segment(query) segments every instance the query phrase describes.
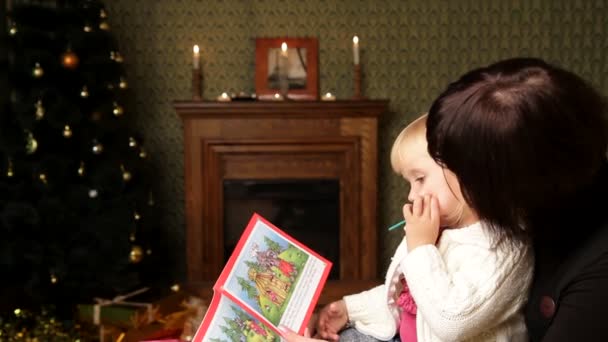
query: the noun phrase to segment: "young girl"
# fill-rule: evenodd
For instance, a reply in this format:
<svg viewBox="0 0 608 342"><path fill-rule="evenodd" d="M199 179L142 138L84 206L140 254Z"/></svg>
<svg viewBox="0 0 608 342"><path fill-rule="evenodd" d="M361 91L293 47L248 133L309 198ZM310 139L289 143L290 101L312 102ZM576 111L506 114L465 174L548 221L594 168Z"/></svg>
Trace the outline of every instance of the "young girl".
<svg viewBox="0 0 608 342"><path fill-rule="evenodd" d="M386 274L385 284L361 293L344 297L321 310L315 327L317 336L329 340L362 341L386 341L400 338L403 342L418 341L528 341L522 310L532 278L533 255L526 241L509 238L508 227L492 229L479 220L475 211L467 205L456 177L450 170L441 167L428 155L426 139L426 114L404 129L396 139L391 152L391 162L393 169L410 183L409 202L403 208L406 236L398 247ZM286 337L288 341L306 340L287 331Z"/></svg>

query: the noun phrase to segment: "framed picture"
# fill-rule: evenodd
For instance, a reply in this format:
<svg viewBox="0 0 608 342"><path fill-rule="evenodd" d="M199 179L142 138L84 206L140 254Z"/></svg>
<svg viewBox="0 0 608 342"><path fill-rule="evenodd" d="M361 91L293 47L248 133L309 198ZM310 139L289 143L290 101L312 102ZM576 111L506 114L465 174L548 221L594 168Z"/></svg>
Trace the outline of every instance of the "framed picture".
<svg viewBox="0 0 608 342"><path fill-rule="evenodd" d="M318 43L316 38L256 38L256 47L255 85L257 97L262 100L274 98L275 94L282 94L286 92L289 99L300 100L318 100ZM281 49L284 42L287 49Z"/></svg>

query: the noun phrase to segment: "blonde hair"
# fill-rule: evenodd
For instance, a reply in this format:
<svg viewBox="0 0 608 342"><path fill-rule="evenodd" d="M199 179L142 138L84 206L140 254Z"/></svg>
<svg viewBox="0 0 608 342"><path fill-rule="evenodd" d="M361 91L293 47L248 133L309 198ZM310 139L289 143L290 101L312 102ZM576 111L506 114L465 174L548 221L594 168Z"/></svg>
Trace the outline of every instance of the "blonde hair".
<svg viewBox="0 0 608 342"><path fill-rule="evenodd" d="M404 156L415 147L417 151L424 150L425 152L427 148L426 131L427 112L423 114L412 122L402 130L395 140L392 147L390 157L391 165L394 171L399 174L402 174Z"/></svg>

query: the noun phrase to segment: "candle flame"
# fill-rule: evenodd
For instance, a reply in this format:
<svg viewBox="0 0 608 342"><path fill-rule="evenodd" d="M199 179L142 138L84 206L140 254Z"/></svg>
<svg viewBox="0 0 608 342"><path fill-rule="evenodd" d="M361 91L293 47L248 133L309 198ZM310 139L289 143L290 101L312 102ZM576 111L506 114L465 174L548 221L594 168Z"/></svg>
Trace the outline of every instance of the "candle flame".
<svg viewBox="0 0 608 342"><path fill-rule="evenodd" d="M355 35L353 38L353 42L354 44L358 44L359 43L359 39L358 36Z"/></svg>
<svg viewBox="0 0 608 342"><path fill-rule="evenodd" d="M194 45L193 48L193 52L196 54L198 54L200 50L199 51L199 47L198 45Z"/></svg>
<svg viewBox="0 0 608 342"><path fill-rule="evenodd" d="M285 42L284 41L281 45L281 50L284 52L286 52L288 47L287 48L287 43Z"/></svg>

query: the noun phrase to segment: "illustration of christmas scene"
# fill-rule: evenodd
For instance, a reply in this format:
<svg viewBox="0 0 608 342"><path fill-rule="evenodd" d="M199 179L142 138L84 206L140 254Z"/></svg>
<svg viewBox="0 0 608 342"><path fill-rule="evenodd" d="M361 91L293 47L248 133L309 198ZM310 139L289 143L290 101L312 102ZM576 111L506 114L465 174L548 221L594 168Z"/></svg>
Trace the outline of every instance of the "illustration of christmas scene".
<svg viewBox="0 0 608 342"><path fill-rule="evenodd" d="M212 336L222 336L220 337L212 337L208 339L208 341L215 342L269 342L280 341L280 337L271 330L236 306L228 304L230 310L226 310L222 316L223 322L219 324L219 330L221 330Z"/></svg>
<svg viewBox="0 0 608 342"><path fill-rule="evenodd" d="M286 308L293 290L293 286L297 283L300 274L309 256L298 248L280 239L273 240L267 236L263 236L263 242L253 242L250 246L250 260L245 260L246 270L242 271L243 276L236 277L241 290L246 296L250 305L275 325L278 324Z"/></svg>

